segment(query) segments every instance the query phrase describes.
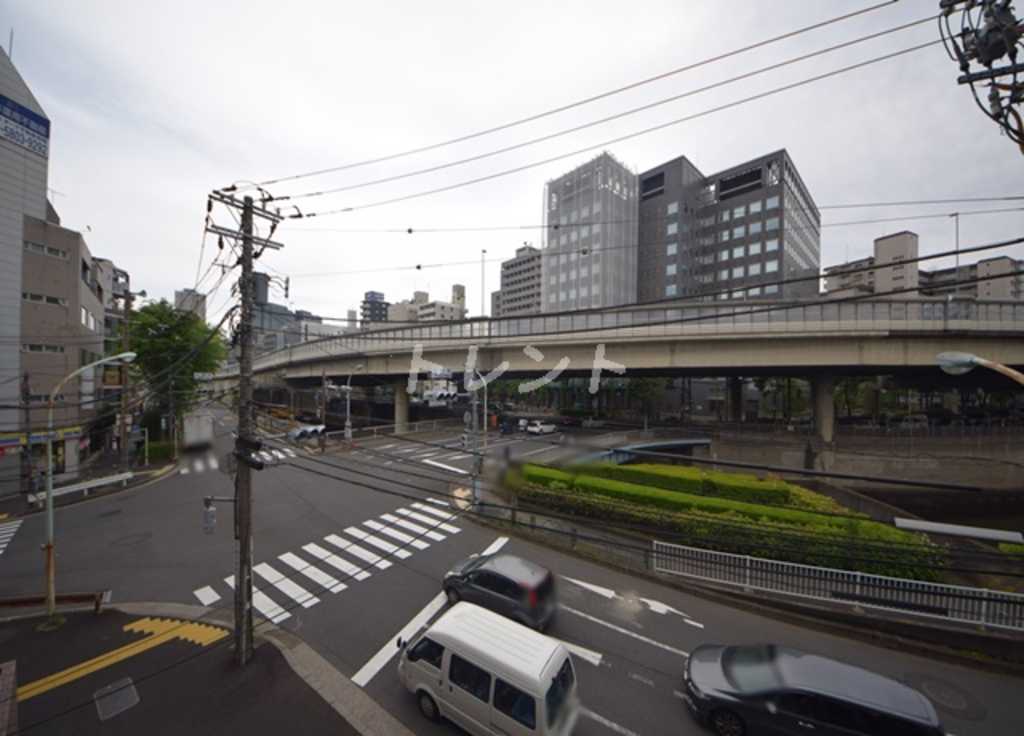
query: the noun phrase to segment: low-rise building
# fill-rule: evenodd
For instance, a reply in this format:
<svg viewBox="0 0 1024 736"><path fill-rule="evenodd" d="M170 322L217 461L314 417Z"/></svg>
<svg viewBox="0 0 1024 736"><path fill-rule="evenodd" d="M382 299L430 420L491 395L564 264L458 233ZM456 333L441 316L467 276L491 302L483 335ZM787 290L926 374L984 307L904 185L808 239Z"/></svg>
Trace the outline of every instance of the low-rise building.
<svg viewBox="0 0 1024 736"><path fill-rule="evenodd" d="M191 288L186 289L175 291L175 297L174 302L176 310L191 312L204 322L206 321L206 295Z"/></svg>
<svg viewBox="0 0 1024 736"><path fill-rule="evenodd" d="M417 306L417 321L454 321L466 319L467 311L465 304L465 286L458 284L452 286L452 302L436 301L429 301Z"/></svg>

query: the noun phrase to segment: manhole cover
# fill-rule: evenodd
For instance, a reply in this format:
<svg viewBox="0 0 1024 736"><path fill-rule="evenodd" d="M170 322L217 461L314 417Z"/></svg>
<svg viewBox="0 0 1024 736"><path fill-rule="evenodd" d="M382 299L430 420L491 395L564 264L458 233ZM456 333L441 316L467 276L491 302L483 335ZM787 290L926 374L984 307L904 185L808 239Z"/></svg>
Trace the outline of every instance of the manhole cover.
<svg viewBox="0 0 1024 736"><path fill-rule="evenodd" d="M987 716L987 710L977 698L960 686L947 680L929 674L909 673L905 676L907 684L921 692L934 704L937 709L966 720L981 721Z"/></svg>
<svg viewBox="0 0 1024 736"><path fill-rule="evenodd" d="M107 721L139 703L139 696L131 678L123 678L95 692L94 699L100 720Z"/></svg>

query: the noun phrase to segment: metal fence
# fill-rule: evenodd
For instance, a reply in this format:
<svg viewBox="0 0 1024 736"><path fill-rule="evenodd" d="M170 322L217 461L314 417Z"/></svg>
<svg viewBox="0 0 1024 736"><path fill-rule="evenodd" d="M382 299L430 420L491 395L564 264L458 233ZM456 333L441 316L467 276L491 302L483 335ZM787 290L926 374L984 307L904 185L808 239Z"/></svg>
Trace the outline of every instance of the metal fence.
<svg viewBox="0 0 1024 736"><path fill-rule="evenodd" d="M407 434L436 431L448 428L460 428L465 424L461 418L445 418L408 422L405 426L403 433ZM396 434L397 425L393 424L353 428L353 439L363 439ZM333 439L344 438L345 430L333 430L326 433L327 437Z"/></svg>
<svg viewBox="0 0 1024 736"><path fill-rule="evenodd" d="M652 565L655 572L683 576L736 587L751 591L762 591L830 603L842 603L965 624L1020 631L1024 629L1024 595L987 589L948 585L806 565L677 545L653 540Z"/></svg>

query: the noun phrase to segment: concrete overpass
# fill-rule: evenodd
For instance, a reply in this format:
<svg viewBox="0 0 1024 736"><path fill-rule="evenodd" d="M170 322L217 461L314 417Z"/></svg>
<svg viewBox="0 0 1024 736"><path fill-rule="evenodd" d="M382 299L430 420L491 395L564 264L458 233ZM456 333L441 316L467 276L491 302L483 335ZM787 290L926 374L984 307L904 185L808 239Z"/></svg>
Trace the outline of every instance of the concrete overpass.
<svg viewBox="0 0 1024 736"><path fill-rule="evenodd" d="M418 376L427 378L430 363L460 376L475 351L475 368L485 375L504 365L503 378L534 379L562 366L564 377L592 375L599 344L605 360L625 367L626 375L801 376L812 380L816 421L822 440L831 443L833 419L832 393L836 377L846 374L895 374L936 370L935 354L949 350L971 352L1008 365L1024 366L1024 303L919 299L820 303L739 302L608 309L558 315L474 320L377 329L307 342L260 356L255 362L257 385L318 385L323 375L342 381L361 366L357 377L394 382L397 425L407 417L406 382L418 355ZM237 365L216 375L215 388L227 388L237 380Z"/></svg>

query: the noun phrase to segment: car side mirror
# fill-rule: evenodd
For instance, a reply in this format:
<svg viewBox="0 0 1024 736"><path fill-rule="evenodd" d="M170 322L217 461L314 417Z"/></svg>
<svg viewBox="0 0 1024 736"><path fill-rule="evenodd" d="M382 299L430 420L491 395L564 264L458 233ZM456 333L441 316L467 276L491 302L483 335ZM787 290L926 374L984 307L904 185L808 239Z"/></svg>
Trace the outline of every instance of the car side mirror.
<svg viewBox="0 0 1024 736"><path fill-rule="evenodd" d="M396 647L400 650L404 650L405 647L407 642L403 641L403 640L400 635L396 640Z"/></svg>
<svg viewBox="0 0 1024 736"><path fill-rule="evenodd" d="M766 709L769 713L773 715L777 715L778 711L777 704L773 701L767 701L765 705Z"/></svg>

